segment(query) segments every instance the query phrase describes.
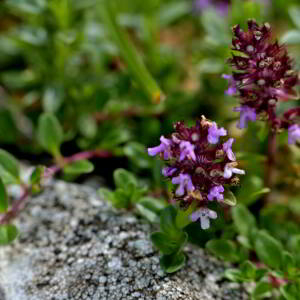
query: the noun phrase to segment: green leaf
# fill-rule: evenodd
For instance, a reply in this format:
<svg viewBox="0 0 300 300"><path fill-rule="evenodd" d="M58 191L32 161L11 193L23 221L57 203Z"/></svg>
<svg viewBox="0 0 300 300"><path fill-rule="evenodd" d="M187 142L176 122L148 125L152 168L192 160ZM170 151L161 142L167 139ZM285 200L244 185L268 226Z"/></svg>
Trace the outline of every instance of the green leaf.
<svg viewBox="0 0 300 300"><path fill-rule="evenodd" d="M150 159L146 151L145 146L139 143L135 142L129 142L124 148L124 154L130 158L135 165L141 168L149 168L151 164L150 161Z"/></svg>
<svg viewBox="0 0 300 300"><path fill-rule="evenodd" d="M19 181L20 175L20 169L18 161L9 153L6 151L2 149L0 149L0 166L2 166L3 170L8 173L12 176L18 181Z"/></svg>
<svg viewBox="0 0 300 300"><path fill-rule="evenodd" d="M16 226L9 224L7 225L0 225L0 245L6 245L10 243L15 240L19 233L19 232Z"/></svg>
<svg viewBox="0 0 300 300"><path fill-rule="evenodd" d="M52 114L48 113L43 113L39 118L38 124L37 135L38 140L40 144L44 149L50 153L55 156L59 156L60 154L60 146L63 141L63 131L61 126L59 122L56 117Z"/></svg>
<svg viewBox="0 0 300 300"><path fill-rule="evenodd" d="M274 238L267 233L267 232L260 230L261 231L257 231L255 239L255 247L256 253L260 260L268 266L273 268L275 269L279 269L282 263L282 256L283 248L279 241Z"/></svg>
<svg viewBox="0 0 300 300"><path fill-rule="evenodd" d="M294 283L289 283L284 285L283 284L280 288L280 291L282 295L283 295L286 300L299 300L300 290L300 284Z"/></svg>
<svg viewBox="0 0 300 300"><path fill-rule="evenodd" d="M256 282L260 280L269 272L268 269L262 268L256 270L255 279Z"/></svg>
<svg viewBox="0 0 300 300"><path fill-rule="evenodd" d="M240 282L244 281L244 279L240 270L236 269L229 268L231 269L226 269L224 273L224 277L230 280L231 281L236 282Z"/></svg>
<svg viewBox="0 0 300 300"><path fill-rule="evenodd" d="M172 206L170 205L163 210L162 211L160 217L160 227L162 231L163 232L171 237L173 238L171 239L177 239L180 235L182 231L176 227L176 218L177 212L175 208Z"/></svg>
<svg viewBox="0 0 300 300"><path fill-rule="evenodd" d="M139 199L139 203L146 207L147 207L152 210L158 213L160 213L167 205L168 204L164 201L160 199L148 196L144 196L146 197L142 197Z"/></svg>
<svg viewBox="0 0 300 300"><path fill-rule="evenodd" d="M289 242L289 246L291 250L295 253L300 252L300 234L296 234L298 235L293 235L290 240Z"/></svg>
<svg viewBox="0 0 300 300"><path fill-rule="evenodd" d="M255 289L253 290L252 295L251 294L253 300L262 299L266 297L270 297L271 296L272 286L270 283L264 282L258 282L256 285Z"/></svg>
<svg viewBox="0 0 300 300"><path fill-rule="evenodd" d="M241 235L245 236L249 236L252 229L256 227L256 221L254 217L246 207L242 204L238 204L237 206L232 209L232 215L235 226L237 230Z"/></svg>
<svg viewBox="0 0 300 300"><path fill-rule="evenodd" d="M300 29L300 7L298 6L293 6L289 7L288 11L291 18L295 25Z"/></svg>
<svg viewBox="0 0 300 300"><path fill-rule="evenodd" d="M168 3L161 8L158 17L159 22L162 27L170 24L176 21L186 15L190 13L190 6L187 2L183 2L179 1L180 2L174 2Z"/></svg>
<svg viewBox="0 0 300 300"><path fill-rule="evenodd" d="M112 203L114 205L116 200L114 194L114 192L106 188L99 188L97 192L101 198L102 198L106 201L108 201Z"/></svg>
<svg viewBox="0 0 300 300"><path fill-rule="evenodd" d="M163 255L160 260L161 267L162 267L165 272L169 273L173 273L177 271L183 267L186 259L184 254L181 250L177 253L168 255Z"/></svg>
<svg viewBox="0 0 300 300"><path fill-rule="evenodd" d="M41 181L43 177L45 171L45 167L43 166L37 166L34 170L31 175L30 180L31 185L40 184Z"/></svg>
<svg viewBox="0 0 300 300"><path fill-rule="evenodd" d="M251 262L247 260L240 265L240 269L243 276L248 279L255 279L256 272L256 268L254 264Z"/></svg>
<svg viewBox="0 0 300 300"><path fill-rule="evenodd" d="M282 261L282 270L287 273L290 274L292 274L296 268L296 265L294 257L289 252L285 251L283 252Z"/></svg>
<svg viewBox="0 0 300 300"><path fill-rule="evenodd" d="M153 197L143 197L139 199L137 205L136 203L136 207L140 214L145 217L151 222L155 222L159 221L159 215L161 210L166 207L166 203L161 200L158 199Z"/></svg>
<svg viewBox="0 0 300 300"><path fill-rule="evenodd" d="M300 43L300 30L291 30L287 32L281 37L280 42L289 45L296 45Z"/></svg>
<svg viewBox="0 0 300 300"><path fill-rule="evenodd" d="M139 186L138 185L138 182L135 176L130 172L124 169L123 169L119 168L121 169L116 169L113 174L113 176L116 187L121 188L125 190L127 190L129 187L131 185L135 187Z"/></svg>
<svg viewBox="0 0 300 300"><path fill-rule="evenodd" d="M130 199L129 195L130 191L122 189L123 188L119 188L114 192L115 202L115 207L118 208L128 208L130 205Z"/></svg>
<svg viewBox="0 0 300 300"><path fill-rule="evenodd" d="M45 112L54 113L59 109L63 102L64 92L63 87L59 86L50 86L45 89L45 91L42 100L43 105L43 109Z"/></svg>
<svg viewBox="0 0 300 300"><path fill-rule="evenodd" d="M104 0L100 11L102 16L102 18L117 46L128 66L129 71L131 72L135 79L141 86L152 101L152 102L157 103L164 99L164 95L154 79L145 66L138 52L134 46L129 38L128 34L121 28L116 20L116 4L114 0L108 1Z"/></svg>
<svg viewBox="0 0 300 300"><path fill-rule="evenodd" d="M152 210L146 207L140 203L137 203L136 206L137 211L144 217L149 221L153 223L158 222L159 220L159 215Z"/></svg>
<svg viewBox="0 0 300 300"><path fill-rule="evenodd" d="M5 213L8 209L8 200L6 190L3 182L0 176L0 213Z"/></svg>
<svg viewBox="0 0 300 300"><path fill-rule="evenodd" d="M213 254L226 261L235 262L239 260L239 255L237 254L237 250L235 244L231 241L223 239L213 239L215 240L211 240L206 243L206 248L213 253Z"/></svg>
<svg viewBox="0 0 300 300"><path fill-rule="evenodd" d="M86 160L79 160L65 166L63 170L64 170L64 173L68 174L72 174L76 175L90 173L94 170L94 166L90 161Z"/></svg>
<svg viewBox="0 0 300 300"><path fill-rule="evenodd" d="M228 205L231 206L235 206L237 202L235 195L229 190L225 190L224 194L224 198L223 202Z"/></svg>
<svg viewBox="0 0 300 300"><path fill-rule="evenodd" d="M265 187L258 191L249 195L249 196L251 203L256 201L259 197L270 192L272 190L269 188Z"/></svg>
<svg viewBox="0 0 300 300"><path fill-rule="evenodd" d="M186 242L188 237L186 233L182 233L181 238L180 240L175 240L171 239L168 235L162 232L153 232L155 233L151 234L151 239L156 248L157 248L164 254L171 254L175 252L178 252L179 248L180 250Z"/></svg>

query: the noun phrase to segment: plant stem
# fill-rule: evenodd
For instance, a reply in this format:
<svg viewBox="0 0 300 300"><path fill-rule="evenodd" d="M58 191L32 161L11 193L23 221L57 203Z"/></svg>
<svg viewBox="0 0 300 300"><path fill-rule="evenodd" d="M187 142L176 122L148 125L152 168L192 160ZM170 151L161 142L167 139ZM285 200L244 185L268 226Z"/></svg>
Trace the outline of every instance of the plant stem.
<svg viewBox="0 0 300 300"><path fill-rule="evenodd" d="M58 164L52 166L46 169L43 176L43 179L48 179L52 177L62 169L65 165L81 160L95 157L105 158L113 156L111 152L103 150L93 150L91 151L86 151L75 154L69 157L62 158L62 162L58 165ZM23 193L21 197L13 203L9 211L3 215L0 215L0 225L7 224L16 217L18 216L25 206L26 202L28 198L31 194L32 187L27 185L22 185L23 189Z"/></svg>
<svg viewBox="0 0 300 300"><path fill-rule="evenodd" d="M24 208L26 200L30 194L30 188L27 186L23 186L23 193L21 197L18 200L14 202L10 210L0 218L0 225L7 224L18 215L19 212Z"/></svg>
<svg viewBox="0 0 300 300"><path fill-rule="evenodd" d="M272 189L273 181L273 176L275 160L276 148L276 134L275 132L271 130L268 137L268 148L267 152L268 156L265 174L265 179L264 186L269 188ZM271 194L272 193L267 193L265 196L265 203L266 205L269 201L269 198Z"/></svg>

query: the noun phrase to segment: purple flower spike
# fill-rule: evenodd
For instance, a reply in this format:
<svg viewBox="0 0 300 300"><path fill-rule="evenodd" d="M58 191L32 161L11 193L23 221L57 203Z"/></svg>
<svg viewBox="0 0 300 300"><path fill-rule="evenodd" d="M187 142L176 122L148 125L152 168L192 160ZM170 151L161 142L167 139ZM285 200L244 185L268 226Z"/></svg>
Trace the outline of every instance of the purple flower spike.
<svg viewBox="0 0 300 300"><path fill-rule="evenodd" d="M223 177L227 179L231 178L233 174L237 174L244 175L246 171L236 168L235 169L236 163L228 163L225 165Z"/></svg>
<svg viewBox="0 0 300 300"><path fill-rule="evenodd" d="M224 74L223 73L222 78L223 78L227 80L228 80L229 85L227 91L226 89L225 94L228 94L226 95L232 96L236 94L237 92L237 82L234 80L232 75Z"/></svg>
<svg viewBox="0 0 300 300"><path fill-rule="evenodd" d="M240 129L246 128L248 123L248 121L256 121L256 113L254 108L250 108L249 106L243 105L244 106L234 108L233 111L238 112L240 112L240 119L238 123L237 122L237 127Z"/></svg>
<svg viewBox="0 0 300 300"><path fill-rule="evenodd" d="M163 176L168 177L173 175L174 173L175 171L176 173L177 168L167 167L166 167L162 169L162 172Z"/></svg>
<svg viewBox="0 0 300 300"><path fill-rule="evenodd" d="M163 152L164 156L164 159L167 160L169 159L171 155L170 154L170 147L172 143L172 141L168 139L167 139L163 136L162 135L160 139L161 143L159 146L157 146L152 148L148 148L148 154L151 156L155 156L158 154Z"/></svg>
<svg viewBox="0 0 300 300"><path fill-rule="evenodd" d="M224 192L224 187L221 185L218 186L216 186L210 189L209 193L207 197L210 201L214 200L214 198L219 201L224 199L224 198L223 194L220 194Z"/></svg>
<svg viewBox="0 0 300 300"><path fill-rule="evenodd" d="M204 207L194 212L190 215L190 219L194 222L200 219L201 227L204 230L209 228L210 226L210 219L215 219L217 218L217 214L216 212L205 207Z"/></svg>
<svg viewBox="0 0 300 300"><path fill-rule="evenodd" d="M227 155L228 159L230 159L232 161L236 161L236 159L235 155L232 150L232 145L235 140L232 138L231 137L228 141L223 144L223 150Z"/></svg>
<svg viewBox="0 0 300 300"><path fill-rule="evenodd" d="M187 192L190 192L195 190L195 188L192 182L190 175L186 174L181 174L178 176L173 178L172 181L173 184L179 184L179 186L176 191L176 195L179 196L183 196L185 192L185 188Z"/></svg>
<svg viewBox="0 0 300 300"><path fill-rule="evenodd" d="M292 125L288 128L288 144L294 144L298 141L296 140L300 140L300 126L296 124Z"/></svg>
<svg viewBox="0 0 300 300"><path fill-rule="evenodd" d="M181 151L179 161L180 161L184 160L186 156L189 158L190 158L195 161L196 160L196 156L194 152L195 146L190 143L191 142L186 141L182 141L180 144L180 149Z"/></svg>
<svg viewBox="0 0 300 300"><path fill-rule="evenodd" d="M214 121L211 126L210 126L208 130L208 134L207 139L210 144L217 144L219 141L219 137L222 136L226 136L227 134L227 132L223 127L219 129L218 130L217 125Z"/></svg>

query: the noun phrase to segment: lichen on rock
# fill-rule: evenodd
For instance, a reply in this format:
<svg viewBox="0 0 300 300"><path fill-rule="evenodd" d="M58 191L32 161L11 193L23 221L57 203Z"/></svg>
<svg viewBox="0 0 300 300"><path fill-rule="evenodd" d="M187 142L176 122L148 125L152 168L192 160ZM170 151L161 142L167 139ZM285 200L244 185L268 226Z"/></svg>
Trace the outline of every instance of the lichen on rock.
<svg viewBox="0 0 300 300"><path fill-rule="evenodd" d="M94 189L86 186L65 183L60 181L53 181L41 194L30 199L28 205L18 220L21 234L18 240L12 245L0 248L0 300L65 300L69 299L98 300L172 300L248 299L247 295L242 286L224 281L221 277L225 267L223 263L208 255L203 250L188 245L185 250L188 257L186 267L174 274L170 275L164 274L159 265L159 255L150 242L149 235L152 230L151 225L129 212L123 211L117 211L108 203L99 198Z"/></svg>

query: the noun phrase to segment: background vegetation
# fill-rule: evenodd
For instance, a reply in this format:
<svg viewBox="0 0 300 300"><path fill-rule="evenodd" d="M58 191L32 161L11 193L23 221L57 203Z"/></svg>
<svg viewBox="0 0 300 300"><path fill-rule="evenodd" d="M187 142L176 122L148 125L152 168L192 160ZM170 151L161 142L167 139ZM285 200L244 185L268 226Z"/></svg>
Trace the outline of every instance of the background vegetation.
<svg viewBox="0 0 300 300"><path fill-rule="evenodd" d="M297 0L250 1L232 0L227 15L221 17L213 2L209 9L197 10L194 1L182 0L105 1L89 0L5 0L0 3L0 145L0 176L7 187L16 184L27 185L18 164L10 155L34 165L54 166L49 174L57 173L60 178L81 182L91 173L102 176L108 189L101 189L102 193L118 207L133 209L153 222L159 222L159 216L171 194L171 187L161 176L161 161L148 157L146 148L158 144L159 136L172 133L172 123L179 120L191 124L203 115L229 130L229 135L236 138L235 150L246 175L234 192L239 204L232 210L219 211L220 218L206 231L201 230L199 224L190 224L182 233L174 232L178 239L174 246L179 255L166 257L162 264L168 272L176 271L184 262L184 256L180 250L187 238L201 247L206 247L221 259L235 263L239 269L229 269L225 275L229 280L256 282L252 294L253 299L299 299L300 255L300 151L298 146L287 146L287 132L277 136L278 146L272 176L271 190L265 184L265 163L267 159L267 125L263 122L251 123L247 130L237 130L236 125L238 114L231 111L239 100L224 94L228 84L220 75L231 72L226 60L231 56L231 26L239 23L244 29L248 18L254 18L259 22L269 22L273 29L273 36L287 45L297 71L300 67L300 7ZM40 190L43 169L39 166L31 178L22 197ZM7 244L17 235L15 226L3 220L0 230L0 243ZM169 220L171 225L175 213L168 207L164 212L161 223ZM7 213L14 202L13 198L2 202L0 212ZM299 105L297 101L280 103L279 111ZM154 244L165 254L173 253L158 241L153 239ZM162 225L163 233L171 236L174 228ZM90 159L94 166L86 160L79 162L73 156L81 152L80 158ZM1 183L0 194L6 200L6 191ZM19 210L6 219L10 221L18 214Z"/></svg>

